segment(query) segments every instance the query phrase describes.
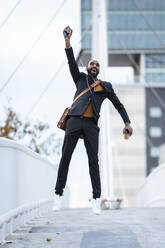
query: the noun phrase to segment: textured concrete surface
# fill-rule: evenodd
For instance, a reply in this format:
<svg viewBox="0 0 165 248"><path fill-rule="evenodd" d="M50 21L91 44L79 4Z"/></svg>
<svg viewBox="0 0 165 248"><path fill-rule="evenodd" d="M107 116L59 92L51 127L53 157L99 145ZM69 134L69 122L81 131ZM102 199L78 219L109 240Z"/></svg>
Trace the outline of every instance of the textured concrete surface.
<svg viewBox="0 0 165 248"><path fill-rule="evenodd" d="M7 238L11 243L1 245L2 248L29 248L33 247L38 248L102 248L165 248L165 208L126 208L119 210L106 210L99 216L92 213L91 209L80 209L62 210L56 213L51 212L44 216L34 219L18 230ZM47 242L47 238L52 239Z"/></svg>

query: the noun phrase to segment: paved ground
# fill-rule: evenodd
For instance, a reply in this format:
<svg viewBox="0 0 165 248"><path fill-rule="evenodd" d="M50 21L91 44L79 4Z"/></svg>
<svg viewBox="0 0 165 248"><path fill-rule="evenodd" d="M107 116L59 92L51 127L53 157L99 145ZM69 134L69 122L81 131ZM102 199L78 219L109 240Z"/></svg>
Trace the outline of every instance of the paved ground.
<svg viewBox="0 0 165 248"><path fill-rule="evenodd" d="M99 216L93 214L90 209L80 209L64 210L55 213L51 212L44 216L33 220L23 227L22 227L7 238L13 243L1 245L1 248L76 248L165 248L165 208L152 208L148 209L136 208L127 208L119 210L106 210ZM52 239L47 242L47 238Z"/></svg>

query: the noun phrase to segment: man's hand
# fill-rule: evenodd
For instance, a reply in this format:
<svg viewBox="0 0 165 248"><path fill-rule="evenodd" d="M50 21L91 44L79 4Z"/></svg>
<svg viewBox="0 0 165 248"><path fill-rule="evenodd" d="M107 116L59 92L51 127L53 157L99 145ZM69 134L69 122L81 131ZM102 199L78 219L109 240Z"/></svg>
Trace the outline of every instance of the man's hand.
<svg viewBox="0 0 165 248"><path fill-rule="evenodd" d="M73 30L71 28L71 32L68 34L69 35L65 37L64 35L65 40L70 40L71 35L72 37ZM68 27L70 26L68 26L64 28L63 33L63 35L65 31L66 32Z"/></svg>
<svg viewBox="0 0 165 248"><path fill-rule="evenodd" d="M131 126L130 127L130 123L125 123L125 126L123 130L123 135L127 129L129 132L130 137L131 136L133 132L133 130Z"/></svg>
<svg viewBox="0 0 165 248"><path fill-rule="evenodd" d="M68 50L71 46L70 42L70 38L72 35L73 31L71 28L71 32L68 34L69 35L65 37L64 35L65 43L66 47ZM68 27L69 26L65 27L64 31L63 29L63 35L65 30L66 32L66 30Z"/></svg>

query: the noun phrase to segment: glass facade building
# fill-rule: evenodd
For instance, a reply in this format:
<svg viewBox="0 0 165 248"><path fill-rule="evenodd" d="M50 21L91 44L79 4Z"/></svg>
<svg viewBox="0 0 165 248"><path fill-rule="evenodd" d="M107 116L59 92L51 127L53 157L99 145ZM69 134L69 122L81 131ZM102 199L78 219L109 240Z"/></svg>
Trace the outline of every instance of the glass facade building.
<svg viewBox="0 0 165 248"><path fill-rule="evenodd" d="M108 46L109 50L123 50L123 46L125 49L142 50L158 49L163 51L165 48L160 42L152 31L150 26L146 23L149 22L152 27L157 33L165 44L165 1L159 0L139 0L135 2L132 0L107 0L107 20L108 42ZM81 0L81 27L82 33L92 21L92 0ZM89 32L84 39L82 43L82 48L91 50L91 32ZM118 33L115 37L114 32ZM143 14L145 17L144 19Z"/></svg>
<svg viewBox="0 0 165 248"><path fill-rule="evenodd" d="M109 57L109 62L110 66L124 66L124 64L119 62L119 53L122 61L125 59L125 65L132 65L128 58L122 57L127 53L131 54L140 67L140 56L141 54L145 55L144 59L145 59L145 82L161 83L165 82L165 0L106 0L107 30L107 37ZM92 0L81 0L81 32L84 33L87 28L92 24ZM92 39L92 30L91 28L82 41L82 49L81 54L83 58L90 59Z"/></svg>

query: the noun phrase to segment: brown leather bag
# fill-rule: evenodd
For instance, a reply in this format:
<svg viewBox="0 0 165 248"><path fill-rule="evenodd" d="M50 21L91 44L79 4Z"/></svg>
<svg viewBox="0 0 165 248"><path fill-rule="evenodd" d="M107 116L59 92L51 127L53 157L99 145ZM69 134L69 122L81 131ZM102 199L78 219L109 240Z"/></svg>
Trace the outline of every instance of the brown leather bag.
<svg viewBox="0 0 165 248"><path fill-rule="evenodd" d="M57 124L57 127L65 131L66 129L67 122L68 118L68 113L72 106L74 102L76 102L80 96L81 96L87 92L91 89L100 84L102 82L99 80L97 80L93 83L87 88L78 95L74 100L70 107L67 107L64 111L60 119Z"/></svg>

